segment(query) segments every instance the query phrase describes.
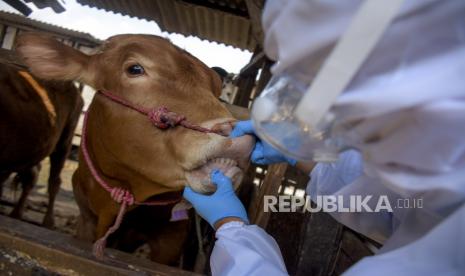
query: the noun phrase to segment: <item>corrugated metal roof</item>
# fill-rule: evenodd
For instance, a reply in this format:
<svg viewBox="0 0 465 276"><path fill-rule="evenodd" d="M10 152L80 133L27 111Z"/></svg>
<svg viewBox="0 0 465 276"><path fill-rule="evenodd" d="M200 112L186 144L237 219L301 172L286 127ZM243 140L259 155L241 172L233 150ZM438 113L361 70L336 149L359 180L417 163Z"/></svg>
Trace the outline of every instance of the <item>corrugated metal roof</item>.
<svg viewBox="0 0 465 276"><path fill-rule="evenodd" d="M253 39L250 20L249 20L244 0L210 0L206 1L194 0L112 0L76 0L80 4L142 19L151 20L155 21L163 31L182 34L187 36L192 35L204 39L233 46L241 49L254 50L256 43Z"/></svg>
<svg viewBox="0 0 465 276"><path fill-rule="evenodd" d="M94 47L101 44L103 42L95 38L90 34L69 29L61 27L51 24L29 18L21 15L8 12L4 11L0 11L0 23L7 25L15 26L20 27L23 29L35 30L39 30L55 34L58 36L67 37L71 37L78 40L80 44L90 47Z"/></svg>
<svg viewBox="0 0 465 276"><path fill-rule="evenodd" d="M42 9L49 7L53 9L55 13L60 13L65 11L64 7L56 0L23 0L27 3L31 3L32 2L37 8Z"/></svg>

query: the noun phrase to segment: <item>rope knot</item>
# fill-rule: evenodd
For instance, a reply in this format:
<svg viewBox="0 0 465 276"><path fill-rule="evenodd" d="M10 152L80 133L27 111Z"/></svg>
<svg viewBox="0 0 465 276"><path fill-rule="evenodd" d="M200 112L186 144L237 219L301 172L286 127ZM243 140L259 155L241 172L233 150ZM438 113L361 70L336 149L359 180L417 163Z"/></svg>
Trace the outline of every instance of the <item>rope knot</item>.
<svg viewBox="0 0 465 276"><path fill-rule="evenodd" d="M124 189L119 187L113 187L110 192L111 198L120 204L124 202L125 203L129 206L133 205L135 203L135 199L134 197L129 190Z"/></svg>
<svg viewBox="0 0 465 276"><path fill-rule="evenodd" d="M161 107L157 108L154 108L148 111L147 115L149 119L156 127L161 129L165 129L179 125L181 122L185 120L185 117L177 114L177 113L170 111L165 107Z"/></svg>

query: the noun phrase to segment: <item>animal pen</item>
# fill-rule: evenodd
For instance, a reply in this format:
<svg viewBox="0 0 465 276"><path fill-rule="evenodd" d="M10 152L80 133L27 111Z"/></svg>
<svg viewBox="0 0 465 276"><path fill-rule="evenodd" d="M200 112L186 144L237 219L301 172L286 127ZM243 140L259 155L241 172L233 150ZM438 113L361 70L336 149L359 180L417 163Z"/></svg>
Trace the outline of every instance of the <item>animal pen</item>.
<svg viewBox="0 0 465 276"><path fill-rule="evenodd" d="M28 200L24 221L15 220L6 216L15 204L15 191L5 184L0 209L0 274L5 275L151 275L174 275L209 274L209 257L214 244L214 231L204 222L197 218L192 225L185 251L178 267L171 267L148 261L144 246L131 254L108 248L106 260L100 261L92 256L91 244L78 241L72 237L78 211L71 190L71 175L76 166L76 162L69 159L62 174L64 179L56 206L56 230L50 230L39 226L45 207L46 197L43 185L47 173L41 173L38 185ZM288 272L292 275L339 275L355 262L366 256L372 255L378 245L338 223L329 215L323 212L307 212L285 213L263 212L264 195L286 195L305 198L305 187L309 180L308 176L285 164L266 166L250 165L245 175L238 193L248 212L251 223L259 225L275 238L281 249ZM234 79L235 95L229 98L231 104L242 108L242 119L247 117L247 109L264 88L271 76L270 69L273 64L263 53L263 33L260 22L260 16L265 0L211 0L207 1L187 0L168 1L164 0L107 1L93 0L76 0L80 4L157 22L162 30L222 43L253 52L251 60ZM38 30L59 37L75 47L85 51L98 46L102 42L88 35L37 22L15 15L0 13L0 35L3 48L12 48L15 34L27 30ZM22 66L12 52L1 50L1 62ZM50 6L59 11L61 6L58 0L42 1L28 0L39 7ZM80 127L78 127L75 145L79 143ZM42 171L46 172L47 162L43 162ZM194 212L191 208L189 215L195 217Z"/></svg>

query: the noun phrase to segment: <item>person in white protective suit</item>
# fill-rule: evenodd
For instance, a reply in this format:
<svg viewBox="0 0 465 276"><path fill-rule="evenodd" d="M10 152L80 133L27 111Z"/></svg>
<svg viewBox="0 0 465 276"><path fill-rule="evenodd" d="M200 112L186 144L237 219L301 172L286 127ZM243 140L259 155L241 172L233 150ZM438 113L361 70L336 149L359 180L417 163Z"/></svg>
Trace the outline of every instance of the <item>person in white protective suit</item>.
<svg viewBox="0 0 465 276"><path fill-rule="evenodd" d="M350 130L358 139L344 141L352 149L341 153L336 163L318 163L311 172L307 193L313 197L319 195L356 195L387 196L393 208L392 213L385 210L377 213L361 212L330 213L334 218L348 227L384 245L375 255L364 258L346 271L344 275L465 275L465 1L414 0L403 3L397 15L349 84L330 108L338 123L350 126ZM289 71L310 83L333 46L346 29L361 1L267 0L262 21L265 34L265 49L267 56L276 61L271 72L276 76ZM218 171L212 172L212 181L219 187L213 195L200 195L186 187L184 197L191 202L197 212L215 228L217 240L210 261L213 275L287 275L277 242L261 228L249 224L246 211L233 192L230 180ZM308 170L309 166L285 156L258 137L251 158L252 162L263 164L283 162ZM252 121L237 123L231 137L256 133ZM398 199L422 198L423 208L394 208Z"/></svg>

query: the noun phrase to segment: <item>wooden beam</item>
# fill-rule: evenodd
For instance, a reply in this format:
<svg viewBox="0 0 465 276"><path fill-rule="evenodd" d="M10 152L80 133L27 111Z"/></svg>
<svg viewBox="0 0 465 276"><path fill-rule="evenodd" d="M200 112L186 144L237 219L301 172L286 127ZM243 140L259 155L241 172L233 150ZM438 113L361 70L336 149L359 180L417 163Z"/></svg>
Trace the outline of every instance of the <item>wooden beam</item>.
<svg viewBox="0 0 465 276"><path fill-rule="evenodd" d="M261 22L262 13L264 5L264 0L245 0L252 28L252 33L255 40L257 44L263 48L264 39L264 35Z"/></svg>
<svg viewBox="0 0 465 276"><path fill-rule="evenodd" d="M257 50L260 52L258 52L254 55L249 63L242 68L239 74L239 76L246 76L255 73L262 65L266 57L264 53L260 50Z"/></svg>
<svg viewBox="0 0 465 276"><path fill-rule="evenodd" d="M12 65L20 68L21 69L27 69L26 65L24 65L24 64L16 54L14 51L0 48L0 63Z"/></svg>
<svg viewBox="0 0 465 276"><path fill-rule="evenodd" d="M30 275L38 271L43 275L62 275L88 275L92 276L109 275L199 275L164 265L155 263L145 259L138 258L132 255L111 249L106 249L106 256L104 261L98 261L92 255L92 244L79 241L67 235L53 231L4 216L0 216L0 275L7 275L10 270L19 275Z"/></svg>
<svg viewBox="0 0 465 276"><path fill-rule="evenodd" d="M18 0L4 0L4 2L5 2L12 7L23 14L24 16L28 16L32 13L32 9L31 9L26 5L20 1Z"/></svg>
<svg viewBox="0 0 465 276"><path fill-rule="evenodd" d="M63 7L58 0L24 0L25 2L30 3L32 2L37 8L42 9L49 7L50 8L56 13L61 13L65 11L64 5Z"/></svg>

